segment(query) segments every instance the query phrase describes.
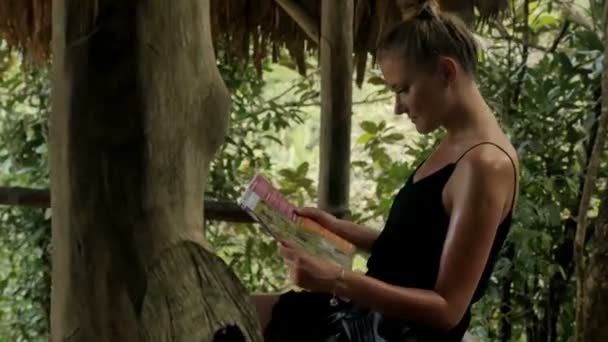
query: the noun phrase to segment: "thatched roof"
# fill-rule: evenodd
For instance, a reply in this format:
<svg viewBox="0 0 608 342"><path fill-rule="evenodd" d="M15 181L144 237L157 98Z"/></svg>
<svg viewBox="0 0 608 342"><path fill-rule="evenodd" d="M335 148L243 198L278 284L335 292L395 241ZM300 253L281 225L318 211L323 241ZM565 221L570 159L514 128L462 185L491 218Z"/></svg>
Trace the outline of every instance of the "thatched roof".
<svg viewBox="0 0 608 342"><path fill-rule="evenodd" d="M277 47L284 46L289 50L300 70L304 69L304 58L306 51L315 50L318 46L278 3L293 3L310 18L312 24L318 26L320 19L321 0L211 0L212 28L216 44L225 42L224 46L229 48L227 57L257 63L267 57L276 55ZM48 60L50 52L52 0L0 0L0 37L8 41L9 45L24 51L30 59L38 62ZM377 40L384 30L400 19L400 10L421 0L355 0L355 12L353 25L354 39L354 51L357 57L356 68L359 72L365 69L368 52L373 52ZM471 23L475 7L481 19L486 19L494 16L506 9L508 0L438 0L443 9L457 13ZM253 50L249 48L251 42Z"/></svg>

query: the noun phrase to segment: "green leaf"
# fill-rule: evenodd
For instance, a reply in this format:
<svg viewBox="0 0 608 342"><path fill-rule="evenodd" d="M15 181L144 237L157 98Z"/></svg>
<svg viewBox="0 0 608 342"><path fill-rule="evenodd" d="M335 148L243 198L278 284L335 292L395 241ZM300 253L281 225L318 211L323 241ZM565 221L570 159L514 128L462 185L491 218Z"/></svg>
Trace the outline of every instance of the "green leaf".
<svg viewBox="0 0 608 342"><path fill-rule="evenodd" d="M363 161L355 161L351 163L351 166L356 167L365 167L369 165L367 162Z"/></svg>
<svg viewBox="0 0 608 342"><path fill-rule="evenodd" d="M579 39L582 46L579 47L580 50L603 51L603 45L601 40L597 33L590 31L586 30L584 31L579 31L575 32L575 36Z"/></svg>
<svg viewBox="0 0 608 342"><path fill-rule="evenodd" d="M309 168L309 164L308 162L304 162L298 166L297 171L296 171L299 176L306 176L307 172L308 173Z"/></svg>
<svg viewBox="0 0 608 342"><path fill-rule="evenodd" d="M262 125L262 129L265 131L267 131L269 129L270 125L270 121L264 121Z"/></svg>
<svg viewBox="0 0 608 342"><path fill-rule="evenodd" d="M400 133L392 133L382 138L383 141L387 143L394 143L400 141L404 139L404 135Z"/></svg>
<svg viewBox="0 0 608 342"><path fill-rule="evenodd" d="M365 132L373 134L378 132L378 128L374 122L368 121L363 121L360 125L360 126Z"/></svg>
<svg viewBox="0 0 608 342"><path fill-rule="evenodd" d="M265 135L264 138L272 141L280 145L283 145L283 142L276 137L271 135Z"/></svg>
<svg viewBox="0 0 608 342"><path fill-rule="evenodd" d="M387 126L386 122L387 121L383 120L379 122L377 126L378 131L383 131Z"/></svg>
<svg viewBox="0 0 608 342"><path fill-rule="evenodd" d="M384 85L386 84L385 80L381 77L377 76L373 76L368 79L368 83L375 85Z"/></svg>
<svg viewBox="0 0 608 342"><path fill-rule="evenodd" d="M287 180L293 180L297 178L297 174L292 170L288 169L282 169L278 171L279 175L283 177Z"/></svg>
<svg viewBox="0 0 608 342"><path fill-rule="evenodd" d="M561 224L561 212L560 208L557 204L553 203L548 207L547 216L548 214L548 221L549 225L556 227L560 226Z"/></svg>
<svg viewBox="0 0 608 342"><path fill-rule="evenodd" d="M559 22L559 18L556 16L552 14L548 13L542 13L538 18L538 19L533 22L530 26L533 30L537 31L542 29L551 27L555 26L560 23Z"/></svg>
<svg viewBox="0 0 608 342"><path fill-rule="evenodd" d="M366 133L362 135L357 139L357 143L361 144L365 144L369 142L372 139L376 137L376 135L371 133Z"/></svg>

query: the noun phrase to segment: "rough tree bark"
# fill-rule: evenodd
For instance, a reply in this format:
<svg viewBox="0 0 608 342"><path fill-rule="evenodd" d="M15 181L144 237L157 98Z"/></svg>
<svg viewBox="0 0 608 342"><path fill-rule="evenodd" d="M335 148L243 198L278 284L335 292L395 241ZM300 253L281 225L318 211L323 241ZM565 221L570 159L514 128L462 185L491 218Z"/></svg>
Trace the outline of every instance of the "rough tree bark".
<svg viewBox="0 0 608 342"><path fill-rule="evenodd" d="M50 120L51 185L53 218L51 341L214 341L216 336L232 334L232 341L262 341L254 309L245 290L224 263L207 249L203 234L203 199L209 162L223 140L227 128L229 96L217 69L211 39L208 0L141 1L105 0L88 1L54 0L53 7L53 110Z"/></svg>
<svg viewBox="0 0 608 342"><path fill-rule="evenodd" d="M584 333L581 341L608 341L608 189L605 189L599 216L596 222L593 236L590 242L591 252L587 260L585 287L585 297L583 305Z"/></svg>
<svg viewBox="0 0 608 342"><path fill-rule="evenodd" d="M604 24L603 28L604 36L604 66L601 85L602 89L602 114L598 122L597 138L591 155L581 204L575 244L576 266L577 270L576 341L608 341L608 189L604 190L598 218L595 224L594 235L590 242L589 257L585 256L585 239L587 216L587 211L596 180L597 171L601 164L601 157L605 155L604 149L608 132L608 72L607 68L608 64L608 2L606 2L604 10Z"/></svg>
<svg viewBox="0 0 608 342"><path fill-rule="evenodd" d="M503 279L503 283L501 285L501 292L500 315L501 313L500 320L499 331L500 341L505 342L511 341L512 335L512 324L511 322L513 301L512 300L512 294L513 272L509 271L508 275ZM512 262L515 256L515 248L512 242L508 242L505 249L505 258Z"/></svg>

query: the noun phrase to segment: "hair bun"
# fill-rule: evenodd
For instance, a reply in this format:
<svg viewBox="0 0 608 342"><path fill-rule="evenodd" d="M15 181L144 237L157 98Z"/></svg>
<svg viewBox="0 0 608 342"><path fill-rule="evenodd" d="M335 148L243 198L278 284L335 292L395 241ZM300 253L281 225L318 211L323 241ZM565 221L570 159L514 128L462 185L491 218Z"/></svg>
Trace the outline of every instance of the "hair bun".
<svg viewBox="0 0 608 342"><path fill-rule="evenodd" d="M430 6L426 5L422 5L418 10L418 12L416 16L417 19L424 20L429 20L433 19L434 15L434 14Z"/></svg>
<svg viewBox="0 0 608 342"><path fill-rule="evenodd" d="M397 5L401 12L403 20L410 20L414 19L423 20L431 20L438 16L439 6L436 0L397 0Z"/></svg>

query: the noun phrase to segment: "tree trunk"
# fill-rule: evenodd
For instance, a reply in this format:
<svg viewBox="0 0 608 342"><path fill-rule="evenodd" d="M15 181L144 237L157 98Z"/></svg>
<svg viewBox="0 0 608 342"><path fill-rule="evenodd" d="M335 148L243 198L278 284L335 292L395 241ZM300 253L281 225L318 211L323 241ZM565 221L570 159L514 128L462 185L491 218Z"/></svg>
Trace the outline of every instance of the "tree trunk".
<svg viewBox="0 0 608 342"><path fill-rule="evenodd" d="M577 233L576 254L577 270L576 341L608 341L608 189L605 189L600 206L599 215L595 225L594 233L589 245L589 256L585 257L585 250L586 210L579 210L579 224ZM607 68L608 64L608 25L604 24L604 65L601 84L602 92L602 114L598 122L598 131L597 136L589 164L586 186L587 197L583 196L582 208L586 209L589 205L590 197L596 181L597 170L601 164L601 157L605 155L604 148L608 131L608 72ZM608 2L606 2L604 10L604 23L608 20Z"/></svg>
<svg viewBox="0 0 608 342"><path fill-rule="evenodd" d="M224 139L228 123L229 95L216 67L211 37L208 0L139 1L107 0L88 1L54 0L53 6L53 109L50 121L51 185L53 218L52 254L51 341L215 341L214 336L232 334L232 341L261 341L258 322L246 291L226 265L206 248L203 232L203 199L209 162Z"/></svg>
<svg viewBox="0 0 608 342"><path fill-rule="evenodd" d="M512 307L513 307L511 290L513 277L513 272L511 269L507 276L503 279L503 283L501 285L500 326L500 341L505 342L511 341L512 333ZM515 253L514 245L509 242L506 247L505 257L513 264Z"/></svg>
<svg viewBox="0 0 608 342"><path fill-rule="evenodd" d="M581 341L608 341L608 189L605 189L598 219L595 224L594 234L590 244L591 252L587 261L585 285L585 299L583 304L584 334Z"/></svg>

